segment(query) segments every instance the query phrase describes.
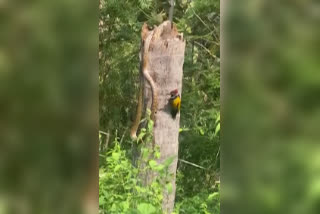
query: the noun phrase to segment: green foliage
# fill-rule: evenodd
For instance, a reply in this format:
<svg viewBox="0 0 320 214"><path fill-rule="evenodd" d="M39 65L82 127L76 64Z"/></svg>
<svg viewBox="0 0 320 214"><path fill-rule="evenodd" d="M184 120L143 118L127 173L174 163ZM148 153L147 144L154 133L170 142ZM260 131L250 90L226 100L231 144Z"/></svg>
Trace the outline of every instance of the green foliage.
<svg viewBox="0 0 320 214"><path fill-rule="evenodd" d="M176 204L176 206L175 213L180 214L219 214L220 212L220 194L219 192L215 192L210 194L204 193L199 194L195 196L189 198L185 198L181 201Z"/></svg>
<svg viewBox="0 0 320 214"><path fill-rule="evenodd" d="M96 156L95 143L96 134L90 131L97 115L97 84L96 80L98 73L96 58L98 41L97 36L97 15L96 4L91 1L73 0L58 0L54 1L0 1L1 14L0 53L0 158L0 213L65 214L82 214L84 190L87 181L91 175L88 171L90 163Z"/></svg>
<svg viewBox="0 0 320 214"><path fill-rule="evenodd" d="M172 192L172 185L170 181L172 177L168 172L169 167L172 163L175 157L171 157L167 159L162 163L158 163L157 160L160 156L159 149L155 147L155 150L151 149L153 122L150 120L150 110L147 119L148 123L148 128L142 131L136 143L140 144L139 148L141 157L136 167L134 166L128 156L127 152L121 148L120 143L116 137L113 143L114 147L104 154L100 154L101 158L99 173L99 201L100 213L126 213L149 214L153 214L162 213L162 209L163 191ZM146 178L149 178L150 173L157 173L156 177L146 183Z"/></svg>
<svg viewBox="0 0 320 214"><path fill-rule="evenodd" d="M146 9L150 8L153 2L153 0L139 0L139 4L141 8L142 9Z"/></svg>
<svg viewBox="0 0 320 214"><path fill-rule="evenodd" d="M320 167L319 156L320 86L319 81L320 55L319 48L320 40L319 13L313 13L315 6L314 1L260 1L256 5L256 1L233 1L225 15L225 38L228 42L228 64L224 69L228 95L224 101L224 152L226 157L223 161L225 172L229 172L224 178L224 187L230 187L223 192L225 206L231 205L227 212L240 214L245 213L320 213L320 196L319 185L320 177L318 173ZM250 202L250 211L247 209ZM314 191L318 193L309 195ZM309 8L306 13L304 8Z"/></svg>
<svg viewBox="0 0 320 214"><path fill-rule="evenodd" d="M202 166L208 170L202 170L185 164L180 162L178 169L177 192L176 201L180 202L186 198L196 197L199 193L207 191L214 191L215 180L219 178L220 160L220 89L220 12L219 14L220 6L219 1L193 1L190 3L181 1L180 6L183 8L181 16L177 21L177 25L180 31L184 32L184 35L187 40L184 68L181 114L181 125L185 131L180 132L179 158L195 163Z"/></svg>
<svg viewBox="0 0 320 214"><path fill-rule="evenodd" d="M102 165L105 165L99 169L99 201L100 213L138 213L142 214L153 213L160 213L162 200L162 186L154 180L150 186L143 186L140 176L141 171L147 170L148 166L144 168L138 168L134 167L126 155L126 151L121 149L119 142L115 139L115 146L103 157L104 159Z"/></svg>

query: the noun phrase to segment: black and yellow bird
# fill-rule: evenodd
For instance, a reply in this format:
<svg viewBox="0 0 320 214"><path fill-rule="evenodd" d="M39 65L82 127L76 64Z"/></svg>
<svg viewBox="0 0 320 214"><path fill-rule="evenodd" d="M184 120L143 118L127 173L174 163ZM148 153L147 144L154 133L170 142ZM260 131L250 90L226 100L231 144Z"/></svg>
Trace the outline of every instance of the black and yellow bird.
<svg viewBox="0 0 320 214"><path fill-rule="evenodd" d="M176 89L170 92L170 94L171 96L169 100L171 111L172 118L175 119L177 114L180 110L181 104L181 99L177 89Z"/></svg>

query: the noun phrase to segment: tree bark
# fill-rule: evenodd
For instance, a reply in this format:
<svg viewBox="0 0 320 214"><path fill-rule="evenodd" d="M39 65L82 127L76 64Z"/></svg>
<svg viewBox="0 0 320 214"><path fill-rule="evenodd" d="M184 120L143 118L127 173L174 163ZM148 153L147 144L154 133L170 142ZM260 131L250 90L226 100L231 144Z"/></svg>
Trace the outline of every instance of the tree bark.
<svg viewBox="0 0 320 214"><path fill-rule="evenodd" d="M178 89L181 97L184 56L185 48L185 42L182 35L177 32L176 26L171 27L170 21L166 21L154 28L152 33L148 34L152 37L148 52L148 59L150 74L157 86L158 98L158 105L153 132L154 142L155 146L159 146L161 155L160 163L169 158L175 155L175 158L168 171L173 174L172 185L173 189L172 193L164 192L163 210L168 213L172 212L174 205L176 185L175 186L176 176L176 172L178 156L178 140L179 132L180 112L174 120L170 113L169 100L171 91ZM146 80L144 83L144 109L151 108L152 100L152 94L150 86Z"/></svg>

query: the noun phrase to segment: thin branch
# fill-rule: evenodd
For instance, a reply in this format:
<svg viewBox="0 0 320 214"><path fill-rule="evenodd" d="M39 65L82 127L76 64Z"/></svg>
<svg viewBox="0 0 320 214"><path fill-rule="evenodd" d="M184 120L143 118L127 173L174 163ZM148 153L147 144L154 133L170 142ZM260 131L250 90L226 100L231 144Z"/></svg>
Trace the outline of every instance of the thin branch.
<svg viewBox="0 0 320 214"><path fill-rule="evenodd" d="M214 44L218 46L220 46L219 42L214 42L216 41L209 40L205 38L191 38L187 41L201 40L202 40L208 43Z"/></svg>
<svg viewBox="0 0 320 214"><path fill-rule="evenodd" d="M216 159L215 162L217 163L220 152L220 145L218 151L216 155Z"/></svg>
<svg viewBox="0 0 320 214"><path fill-rule="evenodd" d="M142 8L138 7L139 10L144 13L145 16L149 19L153 18L147 14ZM141 23L143 23L142 21Z"/></svg>
<svg viewBox="0 0 320 214"><path fill-rule="evenodd" d="M105 147L102 149L107 150L108 149L108 145L110 137L109 133L106 137L105 143Z"/></svg>
<svg viewBox="0 0 320 214"><path fill-rule="evenodd" d="M104 145L102 143L101 148L101 150L104 150L108 148L108 144L109 142L110 136L109 132L106 132L99 130L99 133L105 135L106 137Z"/></svg>
<svg viewBox="0 0 320 214"><path fill-rule="evenodd" d="M210 28L201 18L194 10L192 7L190 7L193 12L198 19L202 22L205 27L211 31L212 31Z"/></svg>
<svg viewBox="0 0 320 214"><path fill-rule="evenodd" d="M207 170L207 169L203 167L198 165L185 160L181 159L178 160L182 162L190 165L201 169Z"/></svg>
<svg viewBox="0 0 320 214"><path fill-rule="evenodd" d="M100 134L109 135L109 133L99 130L99 132Z"/></svg>
<svg viewBox="0 0 320 214"><path fill-rule="evenodd" d="M128 128L126 128L123 134L119 143L121 145L123 140Z"/></svg>
<svg viewBox="0 0 320 214"><path fill-rule="evenodd" d="M218 57L216 56L209 51L211 50L208 50L205 46L200 43L196 41L194 41L195 43L196 44L203 48L205 50L206 50L207 53L215 59Z"/></svg>
<svg viewBox="0 0 320 214"><path fill-rule="evenodd" d="M204 26L212 32L214 30L211 30L211 29L201 18L195 11L192 7L190 7L193 12L197 18L201 21ZM214 37L218 40L217 36L213 33ZM216 31L216 28L213 24L213 26Z"/></svg>
<svg viewBox="0 0 320 214"><path fill-rule="evenodd" d="M192 66L194 63L193 64L194 59L193 61L194 51L194 41L192 41L192 47L191 60Z"/></svg>
<svg viewBox="0 0 320 214"><path fill-rule="evenodd" d="M212 43L218 46L220 46L220 43L213 40L207 39L210 38L210 35L206 34L207 35L196 35L194 36L188 35L184 37L189 41L198 40L203 40L207 42ZM209 34L211 34L210 32Z"/></svg>

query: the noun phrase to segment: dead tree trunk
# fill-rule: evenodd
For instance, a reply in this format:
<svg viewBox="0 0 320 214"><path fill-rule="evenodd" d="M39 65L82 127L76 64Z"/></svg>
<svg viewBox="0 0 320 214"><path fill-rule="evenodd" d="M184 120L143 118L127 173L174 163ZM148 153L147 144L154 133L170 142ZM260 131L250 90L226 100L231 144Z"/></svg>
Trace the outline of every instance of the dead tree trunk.
<svg viewBox="0 0 320 214"><path fill-rule="evenodd" d="M161 155L159 162L162 162L168 158L174 156L176 157L171 165L169 170L173 175L172 183L173 189L172 193L170 194L165 191L163 206L164 211L171 213L174 207L175 193L176 186L175 185L178 154L178 139L179 131L180 113L174 120L171 115L169 105L170 92L178 88L181 97L182 86L183 66L184 61L185 43L183 35L178 33L175 26L171 27L171 23L167 21L154 28L152 33L148 35L152 37L149 47L148 54L149 71L152 78L156 84L158 99L157 113L155 115L155 123L153 131L154 141L155 145L159 146ZM144 83L144 108L151 108L152 100L152 92L150 86L146 80Z"/></svg>

